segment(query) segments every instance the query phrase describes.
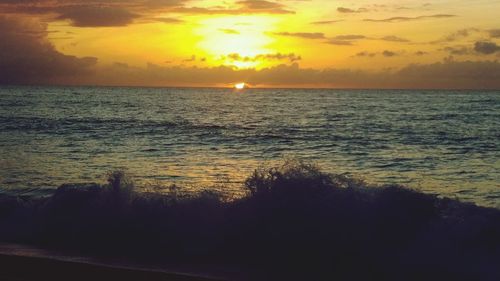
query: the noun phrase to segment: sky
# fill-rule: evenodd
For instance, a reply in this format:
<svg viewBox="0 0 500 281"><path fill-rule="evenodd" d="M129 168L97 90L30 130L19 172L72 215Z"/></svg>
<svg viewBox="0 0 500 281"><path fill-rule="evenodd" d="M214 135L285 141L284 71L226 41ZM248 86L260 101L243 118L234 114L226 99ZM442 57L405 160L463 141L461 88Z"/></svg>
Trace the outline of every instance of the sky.
<svg viewBox="0 0 500 281"><path fill-rule="evenodd" d="M0 0L0 84L97 85L128 86L211 86L230 87L236 83L245 82L254 87L402 88L500 89L500 1L470 0L415 1L365 0L356 1L314 0L228 0L224 1L204 0Z"/></svg>

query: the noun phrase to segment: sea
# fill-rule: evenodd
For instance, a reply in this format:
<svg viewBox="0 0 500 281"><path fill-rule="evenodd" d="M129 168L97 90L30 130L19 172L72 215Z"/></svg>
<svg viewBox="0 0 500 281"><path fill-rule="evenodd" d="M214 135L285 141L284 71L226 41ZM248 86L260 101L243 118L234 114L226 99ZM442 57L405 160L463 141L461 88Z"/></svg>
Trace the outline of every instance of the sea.
<svg viewBox="0 0 500 281"><path fill-rule="evenodd" d="M400 184L425 192L475 203L479 205L500 208L500 91L382 90L274 89L174 88L78 87L1 86L0 91L0 191L28 195L45 194L66 183L104 182L107 172L125 169L143 190L174 184L192 191L214 188L232 195L242 192L244 179L256 168L270 166L290 158L313 162L327 172L357 177L373 185Z"/></svg>

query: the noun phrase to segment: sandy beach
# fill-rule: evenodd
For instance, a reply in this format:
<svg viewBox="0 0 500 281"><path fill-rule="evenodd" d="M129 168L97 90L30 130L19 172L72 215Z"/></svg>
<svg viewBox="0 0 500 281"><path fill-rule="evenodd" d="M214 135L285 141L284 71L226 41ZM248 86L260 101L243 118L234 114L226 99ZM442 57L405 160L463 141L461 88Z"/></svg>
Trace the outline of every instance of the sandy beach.
<svg viewBox="0 0 500 281"><path fill-rule="evenodd" d="M202 277L185 274L169 273L158 271L152 271L122 267L109 266L78 262L56 260L51 258L21 256L13 255L0 254L0 262L2 266L0 273L0 279L6 281L40 281L48 280L55 281L72 280L76 281L99 280L121 280L126 281L130 280L167 281L202 281L223 280Z"/></svg>
<svg viewBox="0 0 500 281"><path fill-rule="evenodd" d="M0 262L1 266L0 275L0 280L5 281L39 281L49 280L53 281L64 280L131 280L166 281L207 281L226 280L226 278L214 277L212 274L196 272L185 270L169 270L158 267L148 267L123 261L96 259L80 256L71 255L51 250L43 249L25 245L15 244L0 243Z"/></svg>

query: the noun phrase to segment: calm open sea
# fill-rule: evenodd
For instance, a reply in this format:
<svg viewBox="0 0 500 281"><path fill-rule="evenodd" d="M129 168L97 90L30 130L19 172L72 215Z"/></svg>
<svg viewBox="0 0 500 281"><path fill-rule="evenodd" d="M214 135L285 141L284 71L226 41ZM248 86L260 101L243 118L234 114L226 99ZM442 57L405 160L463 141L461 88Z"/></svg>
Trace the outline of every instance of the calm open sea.
<svg viewBox="0 0 500 281"><path fill-rule="evenodd" d="M500 207L500 92L462 91L336 90L273 90L251 89L239 92L227 89L180 89L71 87L0 87L0 189L28 193L42 192L64 183L102 181L105 172L124 167L133 174L141 185L152 183L177 183L191 187L216 185L220 182L241 182L252 170L265 161L271 162L290 156L315 161L328 171L354 174L374 183L399 183L428 192L470 200L482 205ZM237 185L228 184L228 192L237 192Z"/></svg>

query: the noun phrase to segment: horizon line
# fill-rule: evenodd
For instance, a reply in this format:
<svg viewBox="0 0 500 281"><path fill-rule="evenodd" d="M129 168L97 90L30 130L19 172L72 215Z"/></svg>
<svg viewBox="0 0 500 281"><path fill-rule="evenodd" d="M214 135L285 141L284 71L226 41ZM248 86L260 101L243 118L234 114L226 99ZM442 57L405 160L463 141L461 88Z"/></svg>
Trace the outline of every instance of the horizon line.
<svg viewBox="0 0 500 281"><path fill-rule="evenodd" d="M441 88L429 87L429 88L393 87L332 87L323 86L317 87L302 86L298 87L288 86L251 86L239 91L241 92L255 90L347 90L345 91L354 90L376 90L399 91L500 91L500 88ZM235 90L233 86L193 86L178 85L180 86L170 85L163 86L155 85L115 85L83 84L56 84L35 83L31 84L0 84L0 88L11 87L72 87L76 88L80 87L99 88L140 88L163 89L220 89Z"/></svg>

